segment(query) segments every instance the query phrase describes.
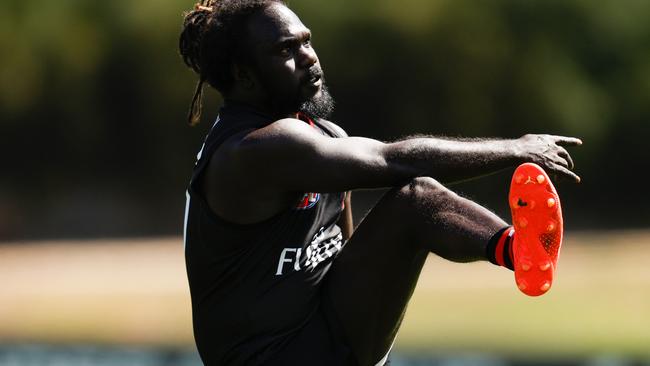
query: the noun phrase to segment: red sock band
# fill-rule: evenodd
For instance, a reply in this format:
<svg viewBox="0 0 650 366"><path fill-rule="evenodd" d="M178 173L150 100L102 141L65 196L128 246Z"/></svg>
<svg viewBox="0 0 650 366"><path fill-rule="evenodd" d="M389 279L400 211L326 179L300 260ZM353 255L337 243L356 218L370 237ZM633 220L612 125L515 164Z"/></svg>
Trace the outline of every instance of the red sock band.
<svg viewBox="0 0 650 366"><path fill-rule="evenodd" d="M497 264L501 266L505 266L503 254L504 245L509 232L511 229L510 230L506 230L501 236L498 241L495 250L495 257Z"/></svg>
<svg viewBox="0 0 650 366"><path fill-rule="evenodd" d="M486 248L486 255L488 260L493 264L512 269L514 268L513 263L512 244L514 236L514 227L506 227L494 234L494 236L490 239Z"/></svg>
<svg viewBox="0 0 650 366"><path fill-rule="evenodd" d="M496 263L501 266L513 269L512 252L512 245L511 245L514 233L514 228L511 227L503 232L497 242L495 249L494 256Z"/></svg>

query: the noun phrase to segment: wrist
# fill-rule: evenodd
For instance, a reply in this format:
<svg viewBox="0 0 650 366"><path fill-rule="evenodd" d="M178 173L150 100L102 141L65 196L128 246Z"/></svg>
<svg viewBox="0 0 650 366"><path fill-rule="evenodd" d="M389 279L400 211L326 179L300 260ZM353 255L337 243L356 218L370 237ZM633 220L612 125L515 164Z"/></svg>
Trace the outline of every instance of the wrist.
<svg viewBox="0 0 650 366"><path fill-rule="evenodd" d="M510 158L509 160L516 164L520 164L526 162L526 150L523 143L521 139L515 139L511 140L507 140L506 145L507 153Z"/></svg>

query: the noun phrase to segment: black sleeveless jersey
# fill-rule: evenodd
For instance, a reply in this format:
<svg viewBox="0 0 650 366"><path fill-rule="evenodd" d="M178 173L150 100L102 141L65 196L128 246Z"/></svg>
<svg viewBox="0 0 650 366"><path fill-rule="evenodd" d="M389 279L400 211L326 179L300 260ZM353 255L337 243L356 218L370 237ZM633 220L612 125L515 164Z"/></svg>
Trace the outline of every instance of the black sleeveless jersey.
<svg viewBox="0 0 650 366"><path fill-rule="evenodd" d="M327 193L305 192L293 206L262 222L246 225L235 224L218 217L208 206L202 193L200 178L214 150L235 133L268 125L273 119L244 106L230 105L221 109L217 120L209 133L199 154L188 189L184 236L186 265L192 301L194 334L200 356L206 365L258 365L273 357L304 327L318 309L321 283L332 261L343 247L342 233L336 223L343 208L344 193ZM336 132L326 122L303 119L326 136L338 137Z"/></svg>

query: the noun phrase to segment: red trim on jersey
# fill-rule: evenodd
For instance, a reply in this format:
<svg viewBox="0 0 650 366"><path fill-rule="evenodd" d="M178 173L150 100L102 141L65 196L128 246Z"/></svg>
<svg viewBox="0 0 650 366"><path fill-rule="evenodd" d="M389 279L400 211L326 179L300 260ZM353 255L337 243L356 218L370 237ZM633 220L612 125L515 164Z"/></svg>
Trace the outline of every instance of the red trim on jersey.
<svg viewBox="0 0 650 366"><path fill-rule="evenodd" d="M297 118L303 121L308 123L311 126L315 128L316 128L316 126L312 119L309 116L302 112L298 112L296 115Z"/></svg>

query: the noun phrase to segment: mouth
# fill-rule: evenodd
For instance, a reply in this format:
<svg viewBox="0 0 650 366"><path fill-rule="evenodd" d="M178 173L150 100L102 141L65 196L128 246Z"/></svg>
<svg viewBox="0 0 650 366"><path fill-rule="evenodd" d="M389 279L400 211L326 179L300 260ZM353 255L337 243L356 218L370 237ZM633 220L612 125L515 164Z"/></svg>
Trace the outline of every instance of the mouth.
<svg viewBox="0 0 650 366"><path fill-rule="evenodd" d="M322 75L319 73L315 74L310 74L308 81L311 83L315 83L322 79Z"/></svg>
<svg viewBox="0 0 650 366"><path fill-rule="evenodd" d="M302 85L303 92L305 98L310 98L319 93L322 87L323 80L321 76L312 76L305 79Z"/></svg>
<svg viewBox="0 0 650 366"><path fill-rule="evenodd" d="M322 82L322 72L319 68L314 68L309 70L305 83L311 86L318 86L323 83Z"/></svg>
<svg viewBox="0 0 650 366"><path fill-rule="evenodd" d="M314 77L309 79L308 83L311 85L316 86L320 86L322 84L322 80L320 76L316 77Z"/></svg>

